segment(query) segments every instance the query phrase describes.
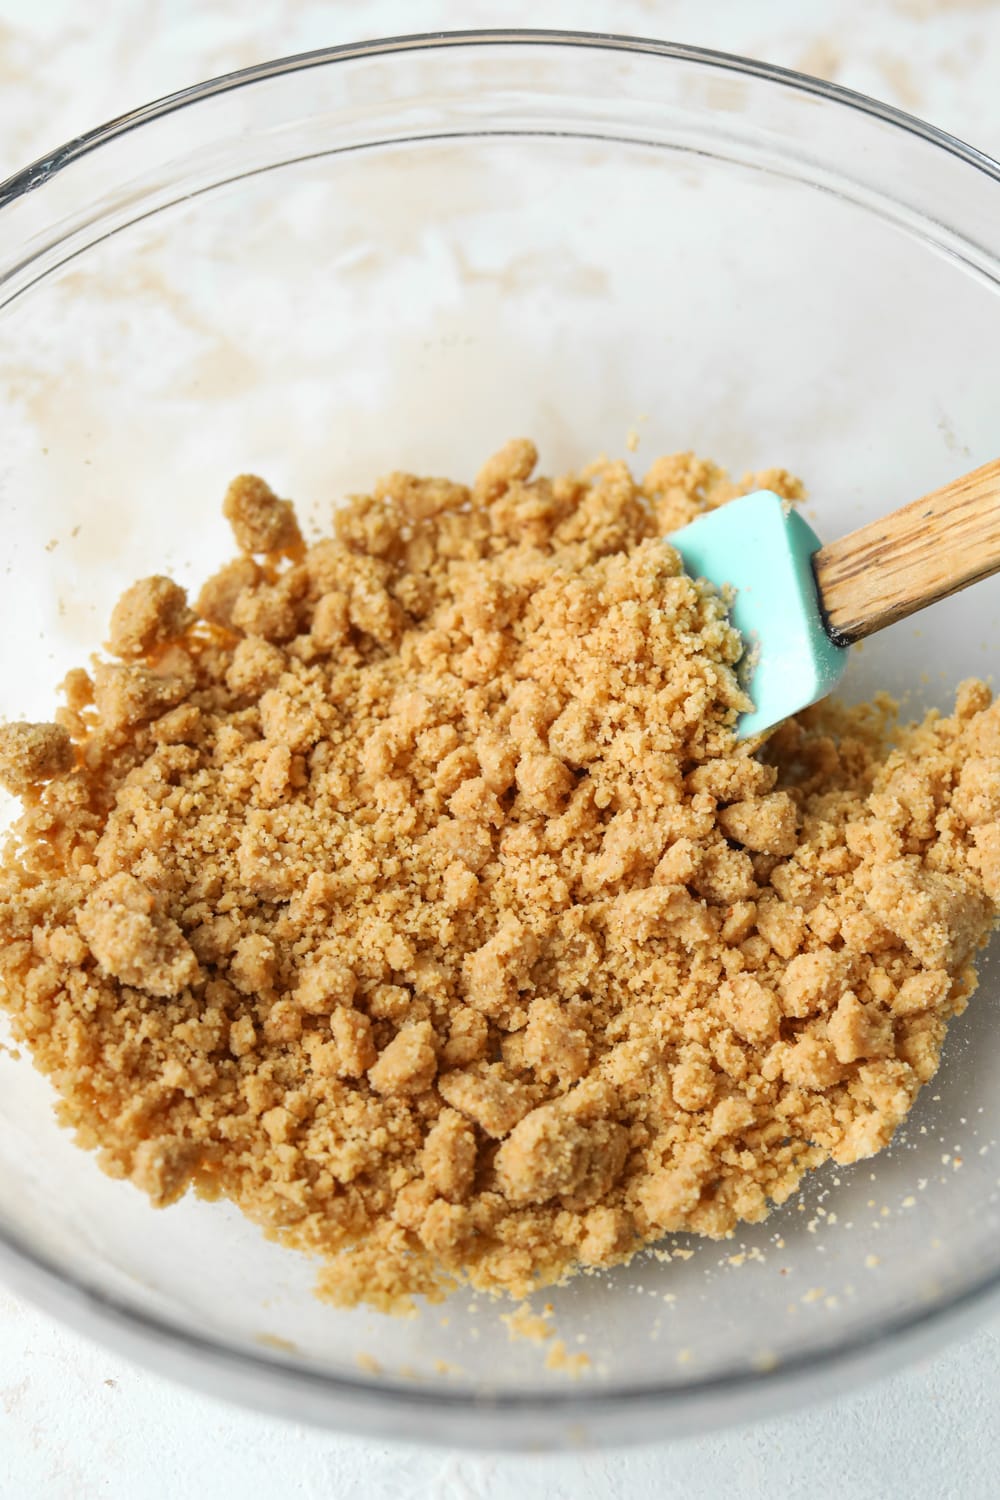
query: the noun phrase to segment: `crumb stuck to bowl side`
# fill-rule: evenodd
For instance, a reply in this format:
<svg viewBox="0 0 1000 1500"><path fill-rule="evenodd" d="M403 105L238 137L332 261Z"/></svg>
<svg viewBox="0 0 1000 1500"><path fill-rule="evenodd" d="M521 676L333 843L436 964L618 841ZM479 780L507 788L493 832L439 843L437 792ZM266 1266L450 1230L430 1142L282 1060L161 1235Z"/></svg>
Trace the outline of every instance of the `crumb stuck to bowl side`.
<svg viewBox="0 0 1000 1500"><path fill-rule="evenodd" d="M129 588L112 617L110 658L70 674L58 723L0 729L0 778L25 801L0 872L0 1001L60 1096L60 1117L105 1166L165 1206L187 1191L230 1199L283 1242L323 1255L322 1294L393 1310L462 1281L518 1297L577 1268L613 1266L673 1230L721 1237L787 1199L811 1167L881 1150L936 1067L946 1027L976 986L971 960L992 926L1000 893L1000 712L979 682L960 688L955 711L889 738L880 712L823 707L786 722L756 755L732 735L745 698L735 673L742 646L713 590L687 577L663 537L701 512L758 486L798 499L802 487L780 469L736 483L691 454L658 460L640 484L620 462L534 480L535 448L522 438L491 457L472 486L396 473L337 513L332 534L304 548L293 508L252 475L236 480L225 505L243 555L206 583L194 607L160 575Z"/></svg>

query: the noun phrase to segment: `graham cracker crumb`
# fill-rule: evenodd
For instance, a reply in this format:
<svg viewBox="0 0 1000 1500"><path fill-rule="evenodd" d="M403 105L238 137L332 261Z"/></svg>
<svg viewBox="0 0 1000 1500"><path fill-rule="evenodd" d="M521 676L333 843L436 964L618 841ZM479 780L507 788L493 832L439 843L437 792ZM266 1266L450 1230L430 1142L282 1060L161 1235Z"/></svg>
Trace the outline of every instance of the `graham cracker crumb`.
<svg viewBox="0 0 1000 1500"><path fill-rule="evenodd" d="M278 1335L267 1332L262 1332L255 1335L256 1342L265 1347L277 1352L295 1354L300 1352L299 1347L295 1342Z"/></svg>
<svg viewBox="0 0 1000 1500"><path fill-rule="evenodd" d="M65 728L55 723L35 723L15 722L0 726L0 785L15 796L25 797L41 784L71 769L74 759L70 735Z"/></svg>
<svg viewBox="0 0 1000 1500"><path fill-rule="evenodd" d="M574 1378L579 1378L591 1368L592 1360L585 1351L569 1352L563 1340L557 1339L549 1349L544 1363L546 1369L567 1375Z"/></svg>
<svg viewBox="0 0 1000 1500"><path fill-rule="evenodd" d="M510 1340L525 1340L535 1343L542 1343L554 1337L556 1330L552 1322L543 1315L536 1314L527 1302L520 1304L513 1313L501 1315L501 1320L507 1327Z"/></svg>
<svg viewBox="0 0 1000 1500"><path fill-rule="evenodd" d="M113 654L123 658L137 658L148 655L157 647L180 636L193 621L194 615L187 607L186 592L167 577L158 575L141 580L126 590L114 608L111 618L109 636L109 648Z"/></svg>
<svg viewBox="0 0 1000 1500"><path fill-rule="evenodd" d="M673 1232L723 1238L789 1199L813 1165L865 1158L885 1146L936 1067L947 1024L974 992L974 962L1000 901L1000 710L980 682L962 685L953 714L894 731L887 704L813 708L780 726L757 753L733 738L746 698L737 676L742 646L717 592L686 576L666 534L761 483L795 500L802 486L779 469L737 483L691 453L658 459L640 483L623 463L600 461L579 474L537 478L535 445L518 438L485 463L473 486L396 473L337 513L332 534L305 548L291 505L249 475L233 482L224 505L244 554L207 581L192 612L179 588L158 574L126 590L111 623L112 659L68 674L58 723L0 728L0 780L24 801L0 865L0 1004L60 1096L60 1116L107 1169L166 1205L186 1192L231 1199L275 1238L323 1257L322 1296L396 1311L464 1283L519 1298L582 1267L612 1267ZM549 1360L582 1369L586 1358L554 1343Z"/></svg>
<svg viewBox="0 0 1000 1500"><path fill-rule="evenodd" d="M279 499L265 481L254 475L244 474L233 480L228 489L223 505L223 514L230 523L237 543L245 553L269 554L282 553L292 554L302 549L302 538L293 507L289 501Z"/></svg>

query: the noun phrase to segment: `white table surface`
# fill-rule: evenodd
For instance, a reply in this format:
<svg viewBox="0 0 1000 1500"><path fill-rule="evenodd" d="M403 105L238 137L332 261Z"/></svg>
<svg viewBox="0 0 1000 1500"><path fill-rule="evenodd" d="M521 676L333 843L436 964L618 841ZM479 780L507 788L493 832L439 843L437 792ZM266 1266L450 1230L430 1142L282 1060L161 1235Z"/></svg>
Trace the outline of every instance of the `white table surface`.
<svg viewBox="0 0 1000 1500"><path fill-rule="evenodd" d="M348 1439L262 1418L173 1386L70 1333L36 1310L0 1290L0 1500L212 1500L223 1495L238 1500L362 1500L596 1500L600 1497L767 1500L989 1500L1000 1493L1000 1319L989 1320L966 1342L848 1398L783 1418L664 1447L549 1459L459 1455ZM337 42L441 28L530 25L630 32L743 53L816 73L901 105L1000 157L1000 0L529 0L115 0L0 0L0 177L80 131L175 88L267 58Z"/></svg>

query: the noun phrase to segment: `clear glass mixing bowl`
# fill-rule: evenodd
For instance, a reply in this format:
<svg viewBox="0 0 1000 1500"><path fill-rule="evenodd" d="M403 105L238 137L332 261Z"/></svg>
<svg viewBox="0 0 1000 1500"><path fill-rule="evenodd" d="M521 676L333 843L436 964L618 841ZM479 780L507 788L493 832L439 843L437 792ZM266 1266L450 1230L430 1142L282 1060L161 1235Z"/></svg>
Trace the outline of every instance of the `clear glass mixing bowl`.
<svg viewBox="0 0 1000 1500"><path fill-rule="evenodd" d="M622 38L501 33L397 40L286 59L191 89L72 142L0 188L0 508L4 530L0 715L47 717L61 676L101 639L116 594L136 577L165 569L192 585L229 552L219 499L233 472L256 469L319 523L340 497L393 466L465 477L511 434L533 434L549 470L623 449L629 428L642 435L638 459L693 446L740 471L778 462L807 477L814 526L832 537L993 456L1000 447L1000 167L924 124L833 86L732 57ZM801 1198L728 1244L670 1242L683 1254L572 1284L552 1295L561 1336L593 1361L578 1381L547 1369L537 1346L510 1341L493 1305L465 1294L408 1322L331 1309L312 1299L313 1264L265 1241L234 1209L191 1201L157 1214L132 1187L108 1180L53 1122L51 1092L23 1057L0 1056L0 1236L4 1274L47 1308L165 1371L263 1408L370 1433L483 1444L546 1445L661 1437L749 1415L847 1384L981 1313L1000 1274L998 973L987 958L981 990L950 1038L943 1068L889 1154L817 1177ZM954 683L1000 663L1000 585L991 582L888 632L854 656L847 693L903 692L911 709L949 701Z"/></svg>

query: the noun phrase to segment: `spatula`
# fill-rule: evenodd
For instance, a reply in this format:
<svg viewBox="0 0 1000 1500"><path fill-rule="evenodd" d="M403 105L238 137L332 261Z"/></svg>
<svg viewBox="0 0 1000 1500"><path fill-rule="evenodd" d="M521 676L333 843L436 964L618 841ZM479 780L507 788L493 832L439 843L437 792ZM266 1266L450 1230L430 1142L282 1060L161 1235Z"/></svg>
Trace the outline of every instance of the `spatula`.
<svg viewBox="0 0 1000 1500"><path fill-rule="evenodd" d="M762 489L705 515L668 537L690 574L736 590L729 616L747 644L741 676L756 707L739 718L739 738L754 737L828 694L842 677L850 645L911 614L1000 570L1000 460L996 460L829 545L823 545L810 526L776 494Z"/></svg>

